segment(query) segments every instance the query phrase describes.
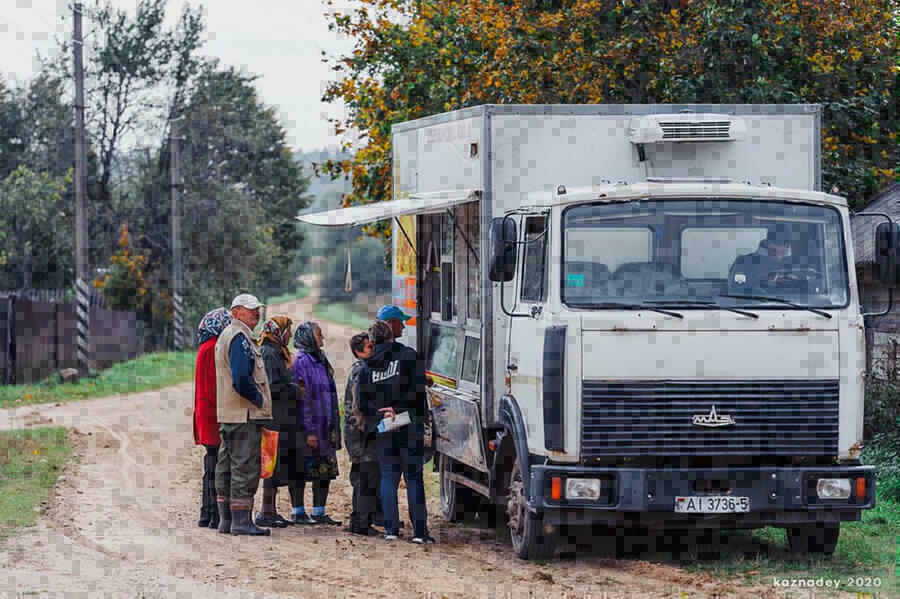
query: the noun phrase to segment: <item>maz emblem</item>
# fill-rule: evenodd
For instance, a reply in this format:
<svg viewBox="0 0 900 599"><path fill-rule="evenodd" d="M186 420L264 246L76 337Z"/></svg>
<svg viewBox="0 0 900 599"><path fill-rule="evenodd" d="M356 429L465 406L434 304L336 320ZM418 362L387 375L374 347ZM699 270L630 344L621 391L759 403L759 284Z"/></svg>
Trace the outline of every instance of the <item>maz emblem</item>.
<svg viewBox="0 0 900 599"><path fill-rule="evenodd" d="M718 415L715 406L713 405L709 414L705 415L694 415L692 421L694 425L706 427L720 427L734 425L736 424L735 420L729 415Z"/></svg>

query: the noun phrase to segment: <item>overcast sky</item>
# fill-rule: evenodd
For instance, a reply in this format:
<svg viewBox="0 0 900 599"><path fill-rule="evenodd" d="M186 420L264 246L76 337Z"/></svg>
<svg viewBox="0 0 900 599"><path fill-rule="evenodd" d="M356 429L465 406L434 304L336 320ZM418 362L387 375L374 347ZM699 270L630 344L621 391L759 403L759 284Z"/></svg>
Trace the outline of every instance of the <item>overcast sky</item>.
<svg viewBox="0 0 900 599"><path fill-rule="evenodd" d="M288 133L288 141L293 147L305 151L324 148L336 148L339 139L331 135L325 119L329 116L342 116L342 106L325 104L320 101L323 87L333 76L328 65L321 61L322 49L332 56L351 51L352 43L328 31L323 0L267 0L252 2L245 0L187 0L192 5L204 4L208 40L200 52L213 56L246 72L260 76L256 83L262 99L277 110ZM8 80L22 83L31 78L36 68L34 58L37 51L44 55L55 49L54 36L71 34L71 0L0 0L0 75ZM168 0L168 17L174 22L185 0ZM113 4L133 12L137 0L113 0ZM83 26L86 35L95 28L87 17ZM347 6L348 0L335 0L335 7ZM85 9L94 6L94 0L84 1Z"/></svg>

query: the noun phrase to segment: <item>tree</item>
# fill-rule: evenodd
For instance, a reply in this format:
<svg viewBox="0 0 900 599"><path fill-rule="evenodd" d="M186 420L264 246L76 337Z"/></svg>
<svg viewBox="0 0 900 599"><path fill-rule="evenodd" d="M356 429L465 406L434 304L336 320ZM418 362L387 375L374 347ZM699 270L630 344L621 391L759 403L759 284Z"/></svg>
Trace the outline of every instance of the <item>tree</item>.
<svg viewBox="0 0 900 599"><path fill-rule="evenodd" d="M394 123L467 106L490 103L820 103L824 106L823 164L824 188L838 187L857 206L882 187L900 176L897 138L898 0L808 0L747 2L743 0L618 0L360 0L361 7L351 14L332 13L331 29L356 40L353 52L334 61L339 80L326 88L325 101L344 100L349 117L334 123L338 132L359 131L362 146L353 159L326 164L329 173L352 173L354 190L345 200L348 205L390 199L390 127Z"/></svg>
<svg viewBox="0 0 900 599"><path fill-rule="evenodd" d="M74 254L74 217L62 199L67 186L71 183L71 175L64 179L53 177L47 173L35 173L24 166L20 166L0 183L0 279L4 288L31 288L37 283L48 286L59 285L66 279L70 279Z"/></svg>
<svg viewBox="0 0 900 599"><path fill-rule="evenodd" d="M147 261L146 257L134 251L131 241L127 225L122 224L119 242L119 250L111 257L109 272L105 277L96 279L93 286L102 289L108 306L113 309L139 312L144 309L148 296L147 282L144 276L144 271Z"/></svg>
<svg viewBox="0 0 900 599"><path fill-rule="evenodd" d="M296 282L289 279L290 266L303 238L294 216L309 203L304 196L308 183L286 142L285 133L272 109L264 105L253 86L253 79L230 68L222 68L214 61L208 61L201 68L187 95L181 124L184 188L183 230L191 239L184 246L186 293L198 316L207 310L228 300L240 289L250 289L264 295L295 287Z"/></svg>
<svg viewBox="0 0 900 599"><path fill-rule="evenodd" d="M200 7L185 6L174 29L164 27L166 0L138 0L134 15L115 7L107 0L99 1L87 12L88 20L99 31L85 46L85 91L88 134L96 151L97 179L89 189L90 237L93 241L91 259L93 263L104 262L115 245L117 228L124 213L133 212L138 198L114 191L114 177L119 175L118 189L128 188L129 157L137 139L160 139L165 133L165 123L173 114L174 105L182 98L199 61L195 53L202 44L203 25ZM69 42L63 42L60 49L60 62L48 65L59 77L72 78Z"/></svg>

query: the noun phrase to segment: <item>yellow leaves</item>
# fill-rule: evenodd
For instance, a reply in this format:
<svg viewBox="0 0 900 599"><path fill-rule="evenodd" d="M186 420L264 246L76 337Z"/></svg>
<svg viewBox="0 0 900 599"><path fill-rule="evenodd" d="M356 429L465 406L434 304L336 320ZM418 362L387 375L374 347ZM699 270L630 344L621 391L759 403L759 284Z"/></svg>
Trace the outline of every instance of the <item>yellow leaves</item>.
<svg viewBox="0 0 900 599"><path fill-rule="evenodd" d="M835 65L835 57L832 55L826 54L819 50L807 58L807 61L813 66L813 70L824 74L828 74L834 71Z"/></svg>
<svg viewBox="0 0 900 599"><path fill-rule="evenodd" d="M853 61L858 61L860 60L862 56L862 52L858 49L854 47L849 49L848 52L850 56Z"/></svg>
<svg viewBox="0 0 900 599"><path fill-rule="evenodd" d="M870 145L874 145L878 143L878 141L872 137L868 135L861 135L851 132L850 135L850 139L856 142Z"/></svg>

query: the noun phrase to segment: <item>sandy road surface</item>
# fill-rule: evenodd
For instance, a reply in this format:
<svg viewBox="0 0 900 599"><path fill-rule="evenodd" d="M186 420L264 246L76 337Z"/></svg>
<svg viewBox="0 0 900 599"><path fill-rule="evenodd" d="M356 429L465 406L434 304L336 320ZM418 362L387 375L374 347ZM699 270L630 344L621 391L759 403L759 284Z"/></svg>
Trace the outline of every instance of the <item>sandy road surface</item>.
<svg viewBox="0 0 900 599"><path fill-rule="evenodd" d="M0 412L1 429L54 425L68 427L77 458L67 469L38 525L0 543L0 595L18 597L44 596L117 597L323 597L327 596L452 597L470 596L489 597L679 597L683 591L691 597L740 595L774 596L772 588L749 588L638 559L616 560L608 552L543 564L524 563L511 555L507 540L490 530L442 523L435 502L430 505L429 527L440 544L430 547L415 546L403 540L390 544L378 538L351 537L336 527L293 527L276 531L268 538L228 537L195 526L199 505L202 452L193 446L191 433L192 389L189 383L159 391L59 405L30 406ZM334 364L341 388L350 359L344 347L352 331L325 323L326 349ZM333 484L329 506L331 514L346 521L350 504L347 456L341 452L342 477ZM287 313L297 321L307 318L312 298L270 308L270 314ZM281 514L290 511L285 492L278 498Z"/></svg>

